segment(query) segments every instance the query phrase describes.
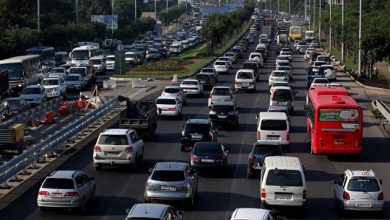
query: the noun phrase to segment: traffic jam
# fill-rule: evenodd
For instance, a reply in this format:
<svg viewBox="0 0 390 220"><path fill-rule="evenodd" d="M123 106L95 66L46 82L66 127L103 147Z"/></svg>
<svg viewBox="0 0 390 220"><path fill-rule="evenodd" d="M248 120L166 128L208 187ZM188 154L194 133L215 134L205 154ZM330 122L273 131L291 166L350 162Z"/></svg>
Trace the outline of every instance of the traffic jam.
<svg viewBox="0 0 390 220"><path fill-rule="evenodd" d="M322 49L313 31L307 30L300 26L277 20L269 10L254 14L252 23L248 31L227 51L193 76L163 87L161 93L149 95L139 102L124 98L127 108L121 113L118 125L100 132L99 137L68 162L43 179L41 183L15 202L14 206L33 203L23 217L30 218L47 219L107 217L111 219L229 219L233 220L276 219L336 219L363 214L364 219L384 218L386 205L384 194L386 184L376 172L380 167L365 163L363 130L365 126L363 109L356 99L351 88L344 86L343 78L330 58ZM45 78L43 85L62 84L58 78ZM75 216L62 213L57 210L77 211ZM340 163L342 168L334 168L334 163ZM34 197L34 202L25 200Z"/></svg>

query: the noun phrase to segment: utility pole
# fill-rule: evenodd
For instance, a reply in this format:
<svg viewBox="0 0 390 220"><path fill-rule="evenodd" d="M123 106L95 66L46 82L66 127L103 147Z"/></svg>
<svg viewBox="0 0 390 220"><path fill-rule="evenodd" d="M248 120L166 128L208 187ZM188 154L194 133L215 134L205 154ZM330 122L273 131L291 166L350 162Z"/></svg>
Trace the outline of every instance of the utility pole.
<svg viewBox="0 0 390 220"><path fill-rule="evenodd" d="M154 9L155 13L155 19L157 23L157 0L155 0L154 3L154 7L155 11Z"/></svg>
<svg viewBox="0 0 390 220"><path fill-rule="evenodd" d="M75 0L75 7L76 21L76 25L80 24L79 23L79 17L78 8L78 4L79 0Z"/></svg>
<svg viewBox="0 0 390 220"><path fill-rule="evenodd" d="M134 13L135 15L134 14L134 19L137 20L137 0L133 0L135 1Z"/></svg>
<svg viewBox="0 0 390 220"><path fill-rule="evenodd" d="M341 62L344 63L344 0L342 0L342 22L341 20L342 26L342 35L341 50Z"/></svg>
<svg viewBox="0 0 390 220"><path fill-rule="evenodd" d="M289 0L289 14L291 17L291 0Z"/></svg>
<svg viewBox="0 0 390 220"><path fill-rule="evenodd" d="M279 15L280 9L280 4L279 0L277 2L277 11Z"/></svg>
<svg viewBox="0 0 390 220"><path fill-rule="evenodd" d="M315 24L316 10L316 5L315 7L316 3L315 5L316 0L313 0L313 30L315 33Z"/></svg>
<svg viewBox="0 0 390 220"><path fill-rule="evenodd" d="M39 32L40 30L40 0L37 0L37 28Z"/></svg>
<svg viewBox="0 0 390 220"><path fill-rule="evenodd" d="M329 4L330 4L329 19L329 51L333 50L332 49L332 1L330 1Z"/></svg>
<svg viewBox="0 0 390 220"><path fill-rule="evenodd" d="M307 0L304 0L304 18L306 24L307 18Z"/></svg>
<svg viewBox="0 0 390 220"><path fill-rule="evenodd" d="M309 19L309 29L311 29L311 18L312 20L311 11L311 0L308 0L308 4L309 2L308 7L308 12L309 16L308 21Z"/></svg>
<svg viewBox="0 0 390 220"><path fill-rule="evenodd" d="M358 55L358 75L360 78L361 74L361 70L362 72L361 65L361 45L362 29L362 0L360 0L359 3L359 44L358 48L359 46Z"/></svg>
<svg viewBox="0 0 390 220"><path fill-rule="evenodd" d="M322 0L319 0L319 41L321 41L321 21L322 17L321 13L322 9Z"/></svg>

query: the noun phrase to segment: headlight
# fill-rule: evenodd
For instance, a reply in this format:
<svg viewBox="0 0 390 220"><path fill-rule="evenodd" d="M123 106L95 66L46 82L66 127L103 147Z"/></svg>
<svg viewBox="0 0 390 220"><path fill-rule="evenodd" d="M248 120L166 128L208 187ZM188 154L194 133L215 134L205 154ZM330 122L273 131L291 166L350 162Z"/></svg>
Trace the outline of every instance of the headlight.
<svg viewBox="0 0 390 220"><path fill-rule="evenodd" d="M18 84L18 87L22 87L22 84Z"/></svg>
<svg viewBox="0 0 390 220"><path fill-rule="evenodd" d="M210 110L209 114L211 115L215 115L217 113L215 111L211 110Z"/></svg>
<svg viewBox="0 0 390 220"><path fill-rule="evenodd" d="M228 112L229 115L235 115L235 112L233 111Z"/></svg>

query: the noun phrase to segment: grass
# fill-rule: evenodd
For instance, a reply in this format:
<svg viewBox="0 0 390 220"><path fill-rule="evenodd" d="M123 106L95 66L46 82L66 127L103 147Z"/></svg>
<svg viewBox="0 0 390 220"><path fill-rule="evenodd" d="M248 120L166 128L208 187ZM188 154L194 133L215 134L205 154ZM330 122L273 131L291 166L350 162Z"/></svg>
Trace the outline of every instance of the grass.
<svg viewBox="0 0 390 220"><path fill-rule="evenodd" d="M323 48L328 50L328 52L336 58L336 60L340 61L341 63L341 51L340 51L336 48L332 47L332 49L333 50L329 51L329 44L327 40L323 41L325 42L321 42L321 44ZM345 55L344 57L344 61L343 65L347 66L346 67L346 69L350 70L352 69L357 70L358 68L358 64L354 62L352 58L347 58ZM323 38L322 40L324 40Z"/></svg>
<svg viewBox="0 0 390 220"><path fill-rule="evenodd" d="M195 48L190 49L190 50L185 52L176 57L180 59L185 59L198 57L198 54L202 52L206 49L207 49L207 43L202 43L201 45Z"/></svg>

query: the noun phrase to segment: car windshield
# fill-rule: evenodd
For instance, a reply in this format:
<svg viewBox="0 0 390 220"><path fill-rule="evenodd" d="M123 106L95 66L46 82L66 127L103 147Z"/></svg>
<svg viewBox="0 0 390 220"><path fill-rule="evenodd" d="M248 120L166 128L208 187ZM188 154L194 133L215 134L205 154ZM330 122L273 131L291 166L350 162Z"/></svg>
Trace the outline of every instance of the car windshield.
<svg viewBox="0 0 390 220"><path fill-rule="evenodd" d="M261 121L261 125L260 129L263 130L269 130L282 131L287 130L287 125L285 120L271 119L264 119Z"/></svg>
<svg viewBox="0 0 390 220"><path fill-rule="evenodd" d="M347 188L350 191L369 192L375 192L380 190L378 182L375 178L368 178L360 177L358 178L354 178L349 181Z"/></svg>
<svg viewBox="0 0 390 220"><path fill-rule="evenodd" d="M230 89L226 88L217 88L213 90L212 95L226 96L230 96L231 94Z"/></svg>
<svg viewBox="0 0 390 220"><path fill-rule="evenodd" d="M183 81L182 84L185 85L198 85L198 82L197 81L189 80L187 81Z"/></svg>
<svg viewBox="0 0 390 220"><path fill-rule="evenodd" d="M196 78L199 79L203 79L203 80L211 78L209 77L211 76L204 74L200 74L196 75Z"/></svg>
<svg viewBox="0 0 390 220"><path fill-rule="evenodd" d="M128 145L128 140L126 135L102 135L99 137L98 144L107 145Z"/></svg>
<svg viewBox="0 0 390 220"><path fill-rule="evenodd" d="M253 154L260 154L265 155L263 154L276 155L281 155L281 151L279 147L274 145L255 145L255 147L253 149Z"/></svg>
<svg viewBox="0 0 390 220"><path fill-rule="evenodd" d="M87 50L75 50L77 51L73 51L72 54L72 58L75 60L88 60L89 56L89 51Z"/></svg>
<svg viewBox="0 0 390 220"><path fill-rule="evenodd" d="M196 155L215 155L222 154L222 149L219 144L217 145L211 144L213 145L205 144L199 144L195 146L194 153Z"/></svg>
<svg viewBox="0 0 390 220"><path fill-rule="evenodd" d="M184 173L183 171L167 170L155 170L152 175L151 179L153 180L162 181L169 181L167 182L173 181L171 182L178 181L184 181L185 179Z"/></svg>
<svg viewBox="0 0 390 220"><path fill-rule="evenodd" d="M19 80L22 76L23 69L23 65L20 63L7 63L5 64L0 64L0 69L8 69L8 76L9 80Z"/></svg>
<svg viewBox="0 0 390 220"><path fill-rule="evenodd" d="M226 65L226 63L224 62L215 62L215 65Z"/></svg>
<svg viewBox="0 0 390 220"><path fill-rule="evenodd" d="M180 89L178 88L165 88L164 91L166 93L176 93L180 92Z"/></svg>
<svg viewBox="0 0 390 220"><path fill-rule="evenodd" d="M253 79L253 76L251 72L239 72L237 75L237 79Z"/></svg>
<svg viewBox="0 0 390 220"><path fill-rule="evenodd" d="M45 86L50 85L59 85L59 80L57 79L46 79L42 80L41 84Z"/></svg>
<svg viewBox="0 0 390 220"><path fill-rule="evenodd" d="M175 99L159 98L161 99L157 99L156 102L156 104L167 105L176 105L176 103Z"/></svg>
<svg viewBox="0 0 390 220"><path fill-rule="evenodd" d="M47 178L44 182L42 186L42 188L53 189L74 189L74 183L72 179L62 178Z"/></svg>
<svg viewBox="0 0 390 220"><path fill-rule="evenodd" d="M277 186L303 186L303 184L302 177L300 172L296 170L287 170L275 169L273 170L269 170L266 182L266 185Z"/></svg>
<svg viewBox="0 0 390 220"><path fill-rule="evenodd" d="M22 94L41 94L41 89L39 88L25 88L24 90L23 88Z"/></svg>
<svg viewBox="0 0 390 220"><path fill-rule="evenodd" d="M219 112L229 112L234 111L234 107L229 105L213 105L211 109L214 111Z"/></svg>
<svg viewBox="0 0 390 220"><path fill-rule="evenodd" d="M200 134L208 133L210 130L210 125L208 124L187 124L185 128L185 132L186 131L190 133L202 133Z"/></svg>
<svg viewBox="0 0 390 220"><path fill-rule="evenodd" d="M213 73L213 69L209 68L205 68L200 71L203 72Z"/></svg>

